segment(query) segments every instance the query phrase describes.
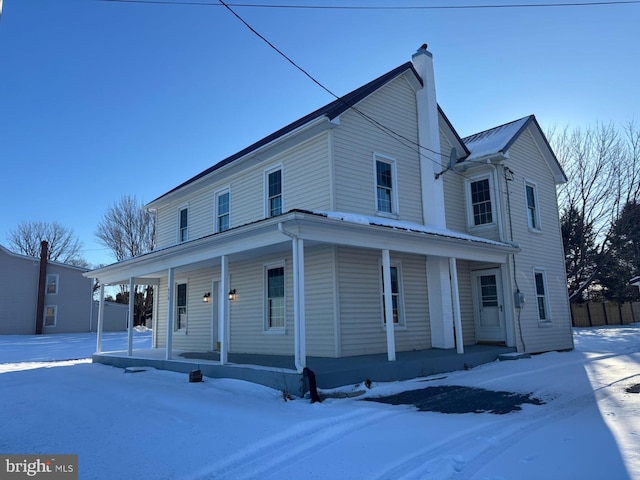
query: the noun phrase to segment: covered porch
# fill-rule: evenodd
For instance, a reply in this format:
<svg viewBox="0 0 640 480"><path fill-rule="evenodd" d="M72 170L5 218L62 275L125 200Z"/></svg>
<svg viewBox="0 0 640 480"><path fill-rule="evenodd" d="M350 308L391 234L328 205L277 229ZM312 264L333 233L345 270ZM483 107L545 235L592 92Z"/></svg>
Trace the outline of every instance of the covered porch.
<svg viewBox="0 0 640 480"><path fill-rule="evenodd" d="M338 358L307 357L307 367L314 372L319 389L328 389L370 381L375 382L398 381L467 369L495 361L502 355L514 352L516 348L491 345L472 345L465 347L465 353L460 354L454 349L432 349L397 353L395 361L389 362L386 354L377 354ZM295 368L295 360L292 356L237 354L229 353L226 364L220 364L218 352L176 352L172 359L166 359L162 349L138 350L131 356L124 352L104 352L93 356L92 361L121 368L150 367L187 374L194 370L200 370L204 376L211 378L231 378L260 384L295 395L302 396L308 391L308 385L302 373Z"/></svg>

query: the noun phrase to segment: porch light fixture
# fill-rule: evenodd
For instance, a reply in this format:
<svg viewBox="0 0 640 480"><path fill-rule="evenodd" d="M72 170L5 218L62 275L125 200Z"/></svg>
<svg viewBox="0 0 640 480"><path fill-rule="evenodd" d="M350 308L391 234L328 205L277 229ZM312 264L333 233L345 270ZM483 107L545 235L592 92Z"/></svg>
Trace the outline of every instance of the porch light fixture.
<svg viewBox="0 0 640 480"><path fill-rule="evenodd" d="M212 293L208 292L203 295L203 302L205 303L209 303L211 298L211 294Z"/></svg>
<svg viewBox="0 0 640 480"><path fill-rule="evenodd" d="M228 294L228 298L230 301L234 301L236 298L236 291L235 289L231 289Z"/></svg>

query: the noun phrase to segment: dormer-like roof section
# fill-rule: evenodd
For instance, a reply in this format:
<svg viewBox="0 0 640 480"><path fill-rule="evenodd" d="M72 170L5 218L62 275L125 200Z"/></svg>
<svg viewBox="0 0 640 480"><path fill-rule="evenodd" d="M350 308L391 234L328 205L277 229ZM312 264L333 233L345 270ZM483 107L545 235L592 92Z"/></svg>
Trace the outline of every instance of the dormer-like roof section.
<svg viewBox="0 0 640 480"><path fill-rule="evenodd" d="M529 130L554 176L556 183L565 183L567 178L534 115L531 115L463 138L463 141L471 154L464 160L472 161L499 155L508 156L508 151L524 131Z"/></svg>
<svg viewBox="0 0 640 480"><path fill-rule="evenodd" d="M412 80L416 82L417 88L421 88L423 83L420 77L411 62L407 62L390 71L359 88L322 107L267 136L242 150L224 159L179 185L173 189L149 203L146 207L150 207L156 202L166 196L184 187L257 150L314 121L324 117L331 121L338 117L345 112L373 93L403 74L409 74Z"/></svg>

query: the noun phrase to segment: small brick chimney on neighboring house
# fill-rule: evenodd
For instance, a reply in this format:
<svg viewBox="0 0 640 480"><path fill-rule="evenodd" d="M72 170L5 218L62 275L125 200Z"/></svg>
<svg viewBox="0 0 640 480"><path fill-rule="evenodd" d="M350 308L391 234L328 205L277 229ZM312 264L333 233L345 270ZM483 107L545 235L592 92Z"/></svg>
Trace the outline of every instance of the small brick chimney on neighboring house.
<svg viewBox="0 0 640 480"><path fill-rule="evenodd" d="M40 263L37 302L36 317L35 334L37 335L42 334L43 330L46 286L48 255L48 241L41 241Z"/></svg>

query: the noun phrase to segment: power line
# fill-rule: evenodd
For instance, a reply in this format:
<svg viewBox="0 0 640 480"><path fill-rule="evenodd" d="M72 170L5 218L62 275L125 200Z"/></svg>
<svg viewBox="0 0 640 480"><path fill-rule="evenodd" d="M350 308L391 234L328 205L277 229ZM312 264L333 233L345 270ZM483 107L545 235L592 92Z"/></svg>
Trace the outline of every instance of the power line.
<svg viewBox="0 0 640 480"><path fill-rule="evenodd" d="M398 6L382 5L378 6L370 5L311 5L289 4L266 4L244 3L230 3L224 4L200 1L187 0L183 1L173 0L94 0L104 2L123 3L161 4L172 5L227 7L274 9L324 10L388 11L433 10L460 10L531 8L579 7L623 5L640 4L640 0L620 0L585 2L534 3L523 3L470 5L466 4L458 5L430 5Z"/></svg>

